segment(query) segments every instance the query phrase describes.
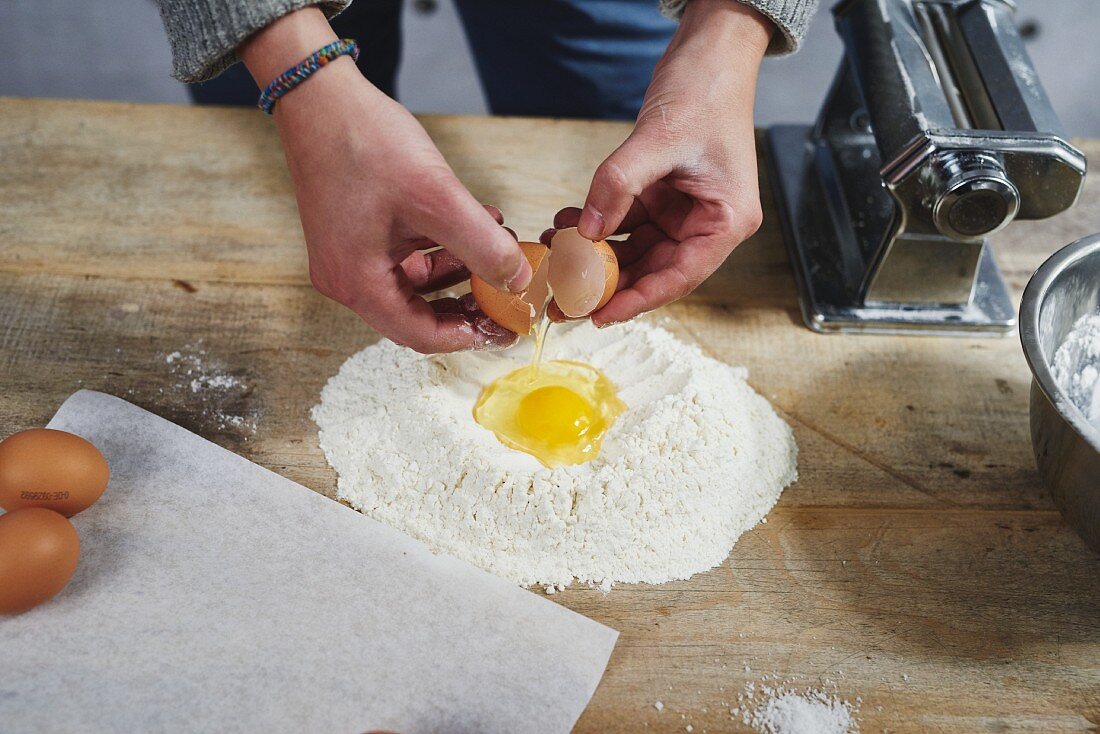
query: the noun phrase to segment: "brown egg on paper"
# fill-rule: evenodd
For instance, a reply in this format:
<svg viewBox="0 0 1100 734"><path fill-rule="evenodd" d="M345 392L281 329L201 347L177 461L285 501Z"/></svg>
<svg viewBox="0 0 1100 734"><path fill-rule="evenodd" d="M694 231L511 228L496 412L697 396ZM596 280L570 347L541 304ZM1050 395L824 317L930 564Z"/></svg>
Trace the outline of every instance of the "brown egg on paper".
<svg viewBox="0 0 1100 734"><path fill-rule="evenodd" d="M50 509L69 517L82 511L98 500L106 488L109 480L109 467L104 457L92 443L77 435L53 429L40 428L23 431L12 435L0 443L0 507L10 511L28 507L41 507Z"/></svg>
<svg viewBox="0 0 1100 734"><path fill-rule="evenodd" d="M79 538L71 522L59 513L40 507L26 507L0 515L0 614L13 614L23 612L54 597L67 585L77 566L80 550Z"/></svg>
<svg viewBox="0 0 1100 734"><path fill-rule="evenodd" d="M492 320L521 335L529 334L550 293L564 314L572 318L583 317L606 304L615 292L619 274L618 263L613 250L605 241L591 241L581 236L575 228L559 230L553 237L550 248L538 243L518 243L531 264L533 273L530 287L521 295L498 290L476 276L471 276L471 290L479 306Z"/></svg>

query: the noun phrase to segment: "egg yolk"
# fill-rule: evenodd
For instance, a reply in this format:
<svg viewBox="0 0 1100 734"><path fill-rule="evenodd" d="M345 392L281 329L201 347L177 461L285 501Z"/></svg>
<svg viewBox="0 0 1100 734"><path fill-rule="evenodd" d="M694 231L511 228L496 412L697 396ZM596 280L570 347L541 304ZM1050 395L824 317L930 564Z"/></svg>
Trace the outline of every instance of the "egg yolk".
<svg viewBox="0 0 1100 734"><path fill-rule="evenodd" d="M578 464L592 460L598 455L605 433L627 406L617 397L614 384L598 370L586 364L556 360L522 368L504 376L485 387L474 409L474 421L493 432L504 446L531 454L548 467Z"/></svg>
<svg viewBox="0 0 1100 734"><path fill-rule="evenodd" d="M579 395L571 390L561 386L549 386L534 390L521 399L516 416L518 425L529 437L551 444L575 444L588 433L594 422L595 418L592 406Z"/></svg>

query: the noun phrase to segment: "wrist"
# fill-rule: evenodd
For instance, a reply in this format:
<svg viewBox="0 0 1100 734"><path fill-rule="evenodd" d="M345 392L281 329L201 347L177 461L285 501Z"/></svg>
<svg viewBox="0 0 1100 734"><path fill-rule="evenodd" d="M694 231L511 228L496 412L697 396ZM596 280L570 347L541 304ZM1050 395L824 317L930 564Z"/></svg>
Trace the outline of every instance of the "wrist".
<svg viewBox="0 0 1100 734"><path fill-rule="evenodd" d="M239 54L259 87L263 89L275 78L327 44L338 39L321 10L315 7L307 7L292 12L277 19L245 41L238 49Z"/></svg>
<svg viewBox="0 0 1100 734"><path fill-rule="evenodd" d="M722 51L747 56L758 63L766 53L772 37L777 29L774 23L759 11L737 0L691 0L686 4L678 35L706 37L707 42L716 51Z"/></svg>

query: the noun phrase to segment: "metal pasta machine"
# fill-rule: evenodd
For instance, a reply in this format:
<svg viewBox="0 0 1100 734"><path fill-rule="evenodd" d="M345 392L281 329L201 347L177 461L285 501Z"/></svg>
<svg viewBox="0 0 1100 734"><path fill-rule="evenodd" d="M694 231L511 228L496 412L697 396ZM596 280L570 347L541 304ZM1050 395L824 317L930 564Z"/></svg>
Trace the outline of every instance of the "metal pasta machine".
<svg viewBox="0 0 1100 734"><path fill-rule="evenodd" d="M767 133L770 168L806 324L820 332L936 333L954 335L1008 334L1016 327L1015 308L986 238L1016 219L1037 219L1054 215L1075 204L1087 170L1083 153L1067 143L1011 17L1014 7L1008 0L842 0L832 10L846 52L815 126L774 126Z"/></svg>

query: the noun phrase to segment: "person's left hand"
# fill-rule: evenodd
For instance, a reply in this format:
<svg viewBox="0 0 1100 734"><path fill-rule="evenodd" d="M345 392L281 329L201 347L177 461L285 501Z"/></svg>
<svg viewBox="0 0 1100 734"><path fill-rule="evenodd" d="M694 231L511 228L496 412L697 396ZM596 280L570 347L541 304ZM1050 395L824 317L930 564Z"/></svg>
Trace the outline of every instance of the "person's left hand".
<svg viewBox="0 0 1100 734"><path fill-rule="evenodd" d="M590 316L597 327L624 321L685 296L717 269L734 248L757 230L761 222L753 117L753 105L758 68L775 28L761 13L732 0L691 0L679 28L658 65L633 132L596 170L583 210L572 207L557 212L554 228L577 226L581 234L596 241L614 234L629 234L624 242L611 242L621 263L618 291L607 304ZM544 231L542 241L547 244L555 229Z"/></svg>

